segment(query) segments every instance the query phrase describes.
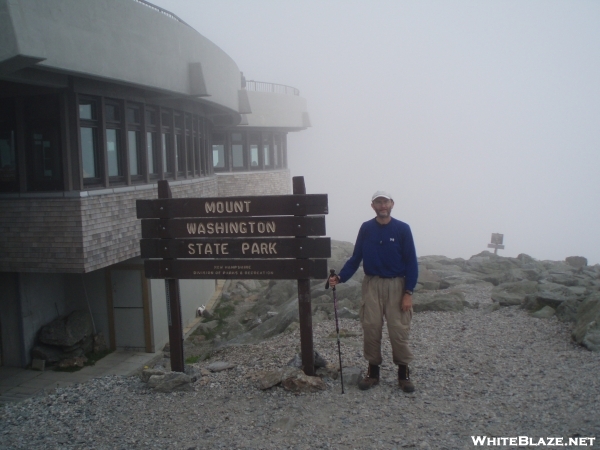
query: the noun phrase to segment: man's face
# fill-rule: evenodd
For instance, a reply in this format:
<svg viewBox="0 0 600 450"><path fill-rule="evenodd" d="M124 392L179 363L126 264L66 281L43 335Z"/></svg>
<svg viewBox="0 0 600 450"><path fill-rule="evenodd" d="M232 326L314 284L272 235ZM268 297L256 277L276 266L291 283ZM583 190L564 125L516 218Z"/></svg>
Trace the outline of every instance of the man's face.
<svg viewBox="0 0 600 450"><path fill-rule="evenodd" d="M394 205L394 201L383 197L377 197L372 203L372 208L376 213L377 217L384 219L390 217L392 209Z"/></svg>

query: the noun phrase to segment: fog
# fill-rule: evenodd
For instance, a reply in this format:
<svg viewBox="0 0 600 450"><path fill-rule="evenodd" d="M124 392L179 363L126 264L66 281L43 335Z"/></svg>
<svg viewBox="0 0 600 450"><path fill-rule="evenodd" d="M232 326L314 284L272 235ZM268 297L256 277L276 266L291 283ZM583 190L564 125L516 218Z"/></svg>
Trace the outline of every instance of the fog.
<svg viewBox="0 0 600 450"><path fill-rule="evenodd" d="M492 233L503 233L506 248L497 252L505 257L526 253L538 259L560 260L572 255L586 256L590 264L600 263L599 217L600 212L600 1L458 1L210 0L157 0L152 2L174 13L229 54L249 79L295 86L307 100L312 128L288 135L288 162L293 176L304 175L308 193L329 194L328 236L353 243L360 224L374 216L370 206L371 193L384 188L393 194L395 202L393 216L410 224L419 255L437 254L467 258L486 249Z"/></svg>

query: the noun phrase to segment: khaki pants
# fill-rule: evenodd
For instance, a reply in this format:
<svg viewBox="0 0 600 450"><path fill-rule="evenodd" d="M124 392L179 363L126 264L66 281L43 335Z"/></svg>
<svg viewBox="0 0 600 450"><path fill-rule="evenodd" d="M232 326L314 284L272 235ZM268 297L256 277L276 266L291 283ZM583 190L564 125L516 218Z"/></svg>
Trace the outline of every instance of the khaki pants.
<svg viewBox="0 0 600 450"><path fill-rule="evenodd" d="M413 355L408 345L411 320L412 316L412 309L403 313L401 309L401 303L404 290L405 278L382 278L375 276L365 276L362 286L362 299L360 311L360 315L364 336L364 356L372 366L382 364L381 346L383 322L384 316L387 321L387 325L393 353L393 362L397 365L401 364L408 365L413 359Z"/></svg>

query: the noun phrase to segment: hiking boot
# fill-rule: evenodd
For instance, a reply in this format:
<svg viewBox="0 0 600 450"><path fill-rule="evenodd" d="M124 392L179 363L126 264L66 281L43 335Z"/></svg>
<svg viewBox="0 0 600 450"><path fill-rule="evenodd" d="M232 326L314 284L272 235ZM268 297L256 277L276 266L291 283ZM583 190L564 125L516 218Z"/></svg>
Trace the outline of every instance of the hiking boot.
<svg viewBox="0 0 600 450"><path fill-rule="evenodd" d="M358 386L360 390L367 390L376 385L379 384L379 365L373 365L369 364L368 372L364 379L358 382Z"/></svg>
<svg viewBox="0 0 600 450"><path fill-rule="evenodd" d="M407 365L398 365L398 382L399 386L404 392L409 393L414 392L415 387L410 378L409 373L409 369Z"/></svg>

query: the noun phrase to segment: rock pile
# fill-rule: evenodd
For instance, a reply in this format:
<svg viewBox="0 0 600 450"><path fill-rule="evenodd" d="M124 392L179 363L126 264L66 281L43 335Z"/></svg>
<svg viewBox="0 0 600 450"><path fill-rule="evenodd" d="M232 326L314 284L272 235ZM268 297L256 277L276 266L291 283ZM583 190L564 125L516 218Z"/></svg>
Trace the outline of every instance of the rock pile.
<svg viewBox="0 0 600 450"><path fill-rule="evenodd" d="M83 366L87 359L85 355L94 352L103 352L107 347L102 333L95 334L91 317L88 311L76 310L68 315L59 317L42 327L39 332L36 344L32 350L32 358L45 361L46 365L56 365L60 367Z"/></svg>
<svg viewBox="0 0 600 450"><path fill-rule="evenodd" d="M463 286L472 285L492 288L492 304L483 306L490 310L517 305L539 318L548 318L556 315L559 320L573 324L573 340L593 351L600 351L600 265L588 266L585 257L573 256L561 262L536 260L524 253L515 258L501 256L485 251L468 259L439 256L419 257L419 277L413 300L415 312L432 311L462 311L466 308L478 308L479 304L466 301ZM298 313L297 289L295 281L280 281L262 282L245 280L229 282L223 296L223 302L237 305L244 312L228 322L216 339L216 348L247 343L255 343L275 335L297 329ZM352 278L337 288L338 312L341 318L358 318L361 301L361 282L364 274L361 268ZM313 324L332 319L334 315L331 291L325 289L324 280L313 280L311 288ZM339 270L352 252L353 245L345 242L332 241L332 256L328 266ZM215 327L208 321L203 327Z"/></svg>

